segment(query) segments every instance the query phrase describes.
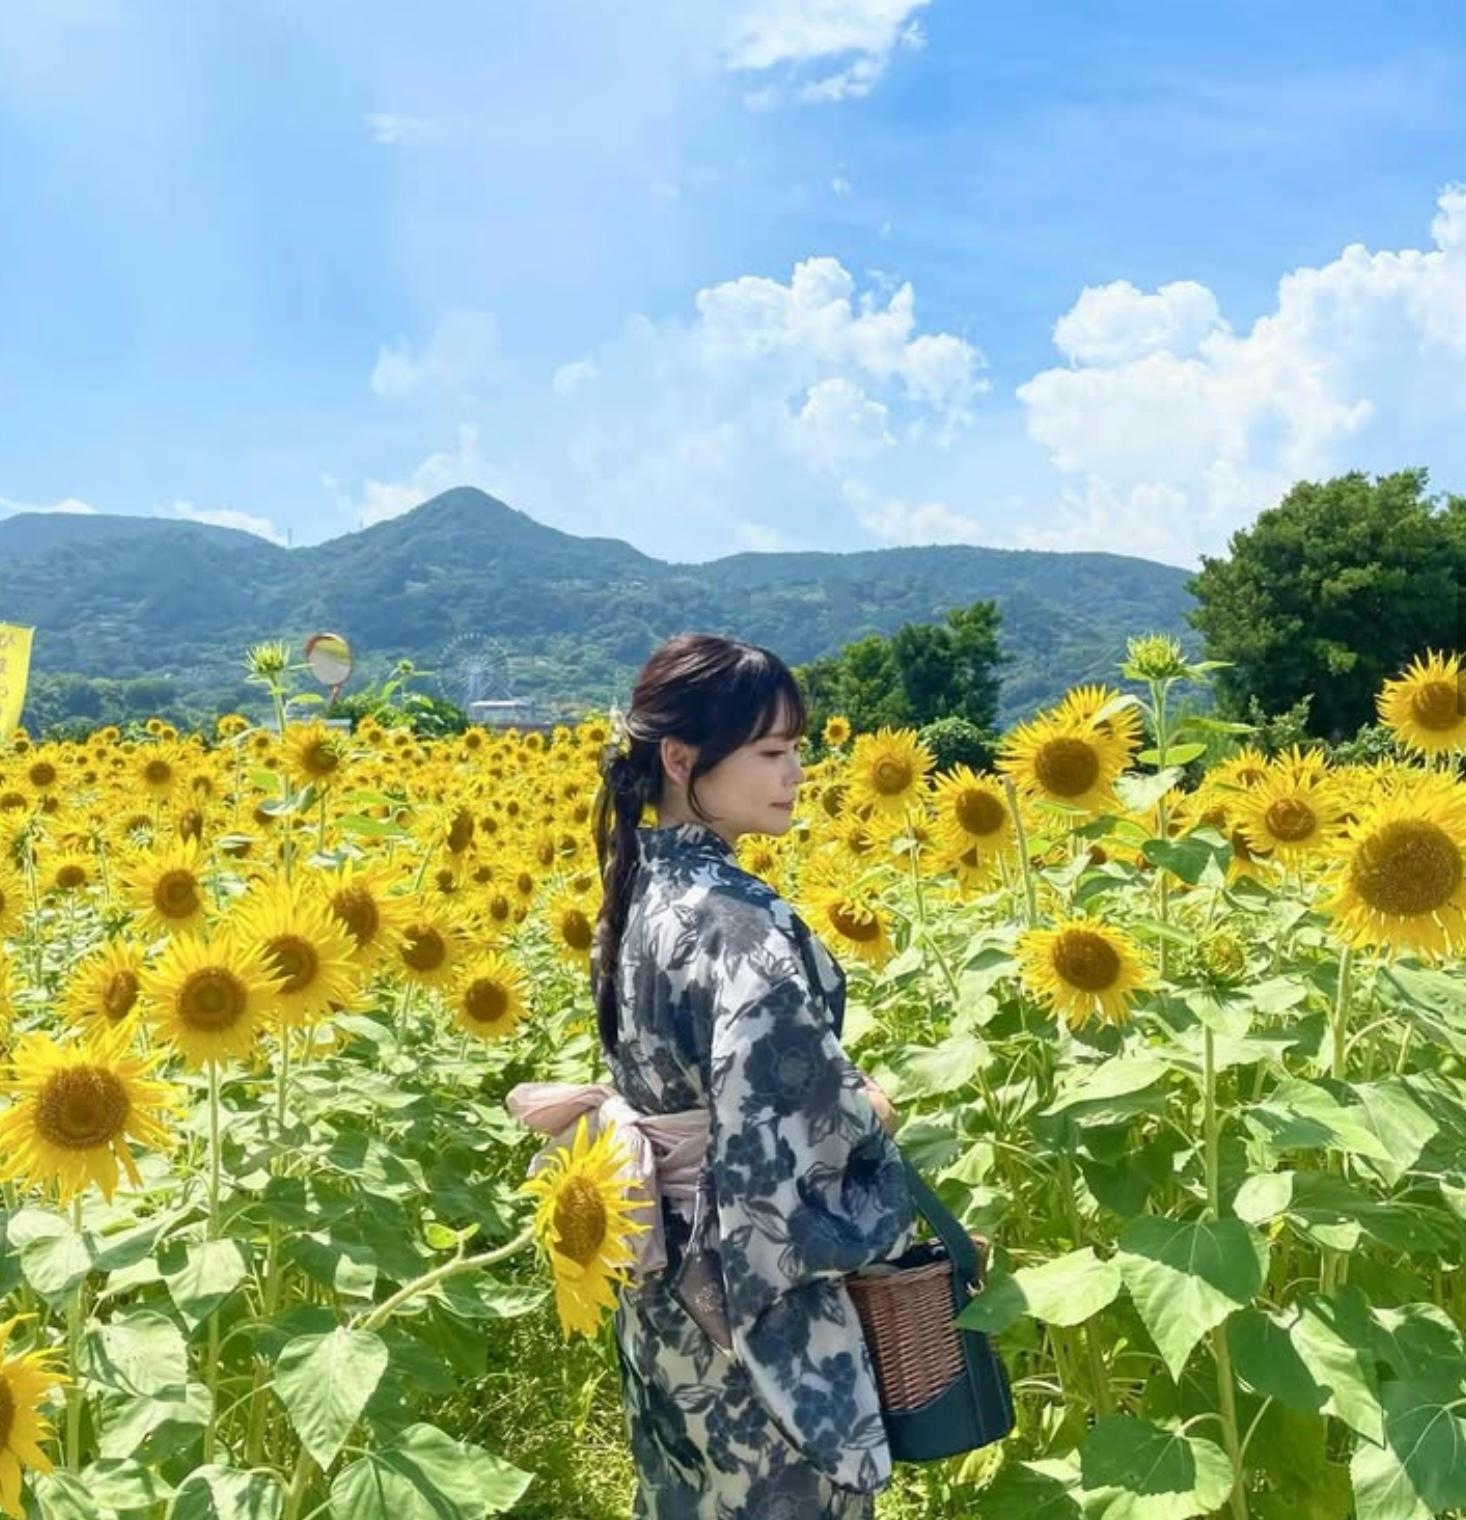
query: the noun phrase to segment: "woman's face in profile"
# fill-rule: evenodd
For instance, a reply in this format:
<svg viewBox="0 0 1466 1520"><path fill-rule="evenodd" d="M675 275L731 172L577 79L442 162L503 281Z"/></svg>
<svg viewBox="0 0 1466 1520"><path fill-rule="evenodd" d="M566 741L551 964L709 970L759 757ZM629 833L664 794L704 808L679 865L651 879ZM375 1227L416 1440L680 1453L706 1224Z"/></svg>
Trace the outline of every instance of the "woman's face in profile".
<svg viewBox="0 0 1466 1520"><path fill-rule="evenodd" d="M749 741L724 757L717 765L697 779L696 790L701 807L721 833L730 839L747 832L782 836L791 825L803 775L802 753L806 743L800 735L786 732L787 714L782 712L780 718L762 738Z"/></svg>

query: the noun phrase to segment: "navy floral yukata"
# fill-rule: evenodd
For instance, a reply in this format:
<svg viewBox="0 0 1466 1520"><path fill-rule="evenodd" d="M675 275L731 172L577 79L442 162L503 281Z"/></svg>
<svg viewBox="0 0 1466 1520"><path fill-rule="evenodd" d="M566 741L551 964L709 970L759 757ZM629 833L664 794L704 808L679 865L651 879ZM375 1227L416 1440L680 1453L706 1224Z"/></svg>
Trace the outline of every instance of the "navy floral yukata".
<svg viewBox="0 0 1466 1520"><path fill-rule="evenodd" d="M639 856L618 964L619 1044L610 1075L622 1098L643 1113L709 1108L709 1157L692 1221L663 1200L668 1266L619 1293L614 1323L629 1438L638 1477L634 1520L869 1520L892 1469L869 1353L842 1275L901 1250L914 1239L914 1206L899 1155L874 1113L861 1076L838 1044L844 1013L844 973L802 919L771 886L741 868L729 843L705 824L691 822L637 830Z"/></svg>

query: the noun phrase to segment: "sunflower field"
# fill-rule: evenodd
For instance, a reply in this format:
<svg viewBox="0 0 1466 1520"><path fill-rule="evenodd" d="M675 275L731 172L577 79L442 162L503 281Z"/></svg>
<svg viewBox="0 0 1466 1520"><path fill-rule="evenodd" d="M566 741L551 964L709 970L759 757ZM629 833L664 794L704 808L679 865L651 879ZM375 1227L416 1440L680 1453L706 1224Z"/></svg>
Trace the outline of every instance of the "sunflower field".
<svg viewBox="0 0 1466 1520"><path fill-rule="evenodd" d="M625 1515L630 1499L608 1315L584 1290L588 1273L615 1282L625 1205L613 1152L564 1149L527 1180L537 1143L502 1106L517 1081L600 1079L587 969L601 891L590 825L609 723L597 716L546 735L478 730L434 740L370 719L350 733L296 718L287 663L260 661L276 725L227 716L212 735L101 730L82 742L15 741L0 754L0 1180L0 1510L61 1520L468 1520L499 1513L562 1519ZM1466 738L1455 655L1422 658L1378 694L1397 752L1363 767L1295 748L1271 758L1243 743L1242 725L1170 715L1176 692L1214 669L1155 637L1132 640L1121 674L1145 695L1086 685L1006 735L993 773L936 769L913 732L826 726L788 834L739 840L740 862L788 896L849 972L844 1047L900 1108L899 1144L992 1251L987 1280L960 1323L993 1334L1012 1376L1019 1426L1002 1446L899 1472L879 1514L1173 1520L1200 1515L1408 1520L1466 1509L1466 1352L1459 1267L1466 1238L1466 793L1454 761Z"/></svg>

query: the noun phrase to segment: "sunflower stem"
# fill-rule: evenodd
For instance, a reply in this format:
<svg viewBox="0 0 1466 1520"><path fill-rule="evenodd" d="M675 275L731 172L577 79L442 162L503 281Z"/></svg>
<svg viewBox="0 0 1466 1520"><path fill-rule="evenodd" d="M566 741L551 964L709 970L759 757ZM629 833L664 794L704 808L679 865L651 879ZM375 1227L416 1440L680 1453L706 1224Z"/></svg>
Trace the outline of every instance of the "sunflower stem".
<svg viewBox="0 0 1466 1520"><path fill-rule="evenodd" d="M1085 1343L1089 1366L1092 1400L1097 1414L1103 1419L1114 1413L1108 1374L1104 1361L1095 1321L1092 1316L1083 1326ZM1083 1233L1077 1206L1072 1165L1068 1152L1062 1152L1060 1158L1060 1176L1061 1190L1070 1226L1073 1250L1081 1250Z"/></svg>
<svg viewBox="0 0 1466 1520"><path fill-rule="evenodd" d="M70 1381L66 1388L67 1435L66 1448L68 1469L80 1472L82 1393L80 1358L83 1323L83 1297L86 1279L84 1273L72 1290L67 1307L67 1335ZM78 1192L72 1200L72 1227L78 1237L82 1234L82 1196Z"/></svg>
<svg viewBox="0 0 1466 1520"><path fill-rule="evenodd" d="M210 1129L210 1175L208 1240L213 1241L219 1238L220 1149L219 1096L219 1075L217 1059L208 1062ZM209 1315L209 1342L206 1380L210 1391L211 1408L217 1408L217 1400L220 1345L218 1307ZM212 1462L216 1445L217 1421L210 1419L204 1430L203 1455L205 1463Z"/></svg>
<svg viewBox="0 0 1466 1520"><path fill-rule="evenodd" d="M1150 684L1153 698L1156 734L1157 772L1164 771L1168 747L1168 725L1166 709L1166 681L1151 680ZM1157 870L1159 898L1158 916L1162 924L1169 924L1169 903L1170 891L1167 871L1163 863ZM1170 961L1168 939L1163 933L1159 942L1158 968L1161 982L1168 980ZM1163 841L1168 838L1169 820L1166 798L1162 795L1157 804L1160 837Z"/></svg>
<svg viewBox="0 0 1466 1520"><path fill-rule="evenodd" d="M384 1323L403 1304L419 1294L456 1275L490 1266L515 1254L534 1241L534 1231L532 1225L505 1245L471 1256L455 1258L405 1285L383 1302L357 1314L348 1323L348 1328L372 1330Z"/></svg>
<svg viewBox="0 0 1466 1520"><path fill-rule="evenodd" d="M1029 858L1027 840L1015 787L1011 778L1005 776L1002 783L1006 794L1011 815L1014 821L1018 856L1020 864L1026 903L1026 926L1031 928L1036 925L1038 916L1036 894Z"/></svg>
<svg viewBox="0 0 1466 1520"><path fill-rule="evenodd" d="M1220 1412L1225 1444L1234 1475L1230 1501L1235 1520L1248 1520L1243 1467L1243 1455L1236 1409L1234 1380L1224 1326L1216 1326L1209 1335L1217 1372ZM1220 1132L1216 1096L1215 1037L1212 1028L1205 1026L1203 1030L1203 1119L1208 1218L1220 1219Z"/></svg>
<svg viewBox="0 0 1466 1520"><path fill-rule="evenodd" d="M1346 942L1342 948L1337 971L1338 981L1330 1021L1331 1044L1329 1074L1336 1080L1343 1081L1347 1066L1347 1031L1351 1000L1353 957L1353 945ZM1320 1292L1331 1293L1340 1285L1347 1262L1347 1252L1324 1246L1320 1252ZM1338 1152L1330 1152L1327 1161L1328 1170L1343 1173L1343 1159Z"/></svg>

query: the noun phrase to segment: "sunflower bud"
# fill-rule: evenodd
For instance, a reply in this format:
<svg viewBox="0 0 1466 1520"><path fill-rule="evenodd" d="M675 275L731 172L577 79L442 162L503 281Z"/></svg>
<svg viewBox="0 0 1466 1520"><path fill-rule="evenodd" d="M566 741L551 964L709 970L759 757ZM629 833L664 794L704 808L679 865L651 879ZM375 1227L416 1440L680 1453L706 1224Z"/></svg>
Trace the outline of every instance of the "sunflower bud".
<svg viewBox="0 0 1466 1520"><path fill-rule="evenodd" d="M1127 643L1127 673L1140 680L1157 681L1177 678L1185 674L1186 662L1179 642L1169 635L1154 634L1128 638Z"/></svg>
<svg viewBox="0 0 1466 1520"><path fill-rule="evenodd" d="M287 645L280 641L268 641L253 646L248 650L245 663L249 675L257 680L270 681L278 679L287 670L289 663L289 650Z"/></svg>

